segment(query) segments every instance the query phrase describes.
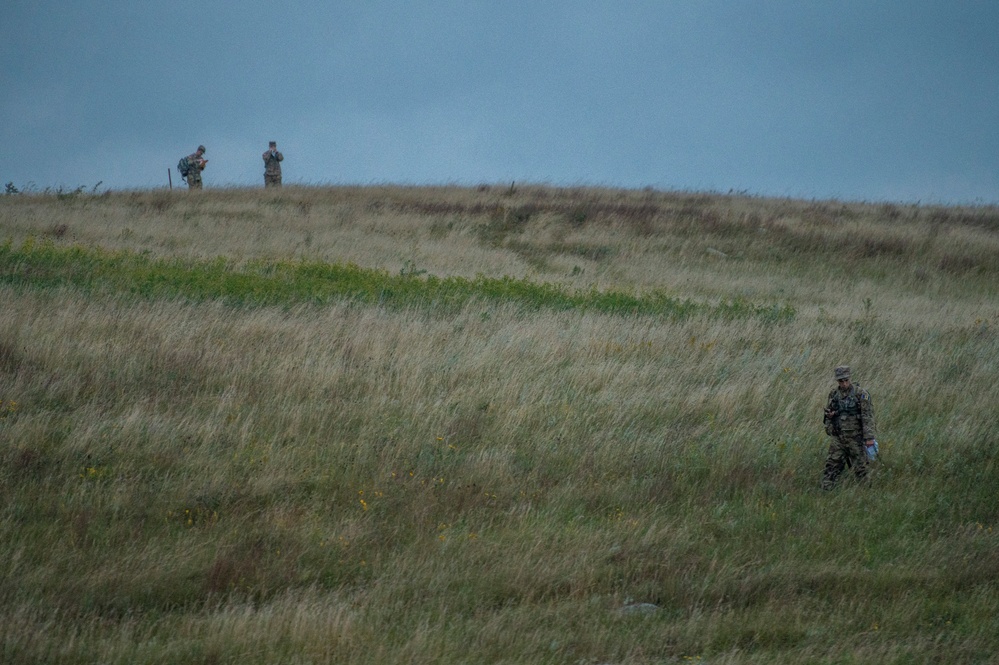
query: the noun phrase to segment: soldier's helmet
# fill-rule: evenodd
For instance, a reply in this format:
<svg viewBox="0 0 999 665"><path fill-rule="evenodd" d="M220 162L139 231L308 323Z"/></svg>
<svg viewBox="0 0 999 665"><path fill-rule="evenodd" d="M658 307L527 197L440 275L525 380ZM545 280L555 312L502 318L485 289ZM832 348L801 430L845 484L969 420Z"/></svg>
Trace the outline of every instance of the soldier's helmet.
<svg viewBox="0 0 999 665"><path fill-rule="evenodd" d="M850 368L846 365L835 367L835 377L837 381L844 379L850 379L851 375Z"/></svg>
<svg viewBox="0 0 999 665"><path fill-rule="evenodd" d="M203 145L199 145L197 149L199 151L203 153L207 152L206 151L206 149Z"/></svg>

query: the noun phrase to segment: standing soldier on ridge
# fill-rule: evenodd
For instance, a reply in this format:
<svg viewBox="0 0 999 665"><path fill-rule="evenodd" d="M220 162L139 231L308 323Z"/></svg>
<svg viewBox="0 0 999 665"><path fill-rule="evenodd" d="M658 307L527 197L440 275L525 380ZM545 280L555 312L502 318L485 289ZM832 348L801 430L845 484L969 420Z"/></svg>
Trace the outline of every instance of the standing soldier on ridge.
<svg viewBox="0 0 999 665"><path fill-rule="evenodd" d="M265 188L274 187L281 187L282 183L281 167L280 162L283 161L283 154L277 150L277 145L275 141L270 141L268 150L263 153L263 160L265 164L265 169L264 178Z"/></svg>
<svg viewBox="0 0 999 665"><path fill-rule="evenodd" d="M830 392L824 412L824 424L826 433L832 437L828 452L821 487L826 490L831 490L846 467L852 468L858 482L863 482L867 475L868 461L877 454L876 425L870 395L858 385L852 383L850 367L840 366L835 369L835 377L839 386Z"/></svg>
<svg viewBox="0 0 999 665"><path fill-rule="evenodd" d="M180 160L178 167L182 177L188 183L189 190L202 189L202 179L201 172L205 169L208 160L204 159L203 156L206 151L204 145L199 145L195 152Z"/></svg>

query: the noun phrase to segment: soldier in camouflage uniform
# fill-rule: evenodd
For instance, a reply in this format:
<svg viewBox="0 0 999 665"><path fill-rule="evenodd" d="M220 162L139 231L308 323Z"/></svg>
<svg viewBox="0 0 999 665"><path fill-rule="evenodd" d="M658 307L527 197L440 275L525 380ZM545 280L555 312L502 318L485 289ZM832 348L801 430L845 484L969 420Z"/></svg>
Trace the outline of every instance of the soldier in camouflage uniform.
<svg viewBox="0 0 999 665"><path fill-rule="evenodd" d="M204 145L199 145L196 151L187 157L189 169L186 178L189 190L202 189L202 179L201 172L205 169L207 162L203 157L206 151Z"/></svg>
<svg viewBox="0 0 999 665"><path fill-rule="evenodd" d="M876 425L870 395L858 385L851 382L850 367L841 366L834 369L838 387L830 392L824 412L824 424L826 433L832 437L822 479L822 489L831 490L846 467L851 467L858 481L863 482L867 476L869 456L868 449L875 447Z"/></svg>
<svg viewBox="0 0 999 665"><path fill-rule="evenodd" d="M270 187L281 187L282 182L281 167L280 162L283 161L283 154L277 150L277 146L275 141L270 141L268 150L263 153L263 160L265 164L265 171L264 178L265 188Z"/></svg>

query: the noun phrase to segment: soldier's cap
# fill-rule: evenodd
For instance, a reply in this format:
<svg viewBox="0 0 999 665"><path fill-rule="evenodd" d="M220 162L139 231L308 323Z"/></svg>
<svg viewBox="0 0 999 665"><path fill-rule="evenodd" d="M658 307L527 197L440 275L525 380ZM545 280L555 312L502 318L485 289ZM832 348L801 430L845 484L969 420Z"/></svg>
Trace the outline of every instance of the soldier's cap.
<svg viewBox="0 0 999 665"><path fill-rule="evenodd" d="M851 375L850 368L844 365L845 366L839 366L835 368L835 377L837 380L850 379Z"/></svg>
<svg viewBox="0 0 999 665"><path fill-rule="evenodd" d="M206 152L206 150L205 146L201 145L199 145L197 149L199 151L204 152L202 153Z"/></svg>
<svg viewBox="0 0 999 665"><path fill-rule="evenodd" d="M269 144L269 146L277 146L276 141L270 141Z"/></svg>

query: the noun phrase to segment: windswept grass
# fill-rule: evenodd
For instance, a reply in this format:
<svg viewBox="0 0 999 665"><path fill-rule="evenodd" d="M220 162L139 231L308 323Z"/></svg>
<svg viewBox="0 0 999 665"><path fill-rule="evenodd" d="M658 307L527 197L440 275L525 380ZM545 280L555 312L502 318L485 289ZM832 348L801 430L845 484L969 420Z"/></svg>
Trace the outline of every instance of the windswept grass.
<svg viewBox="0 0 999 665"><path fill-rule="evenodd" d="M716 663L988 663L999 649L999 469L993 453L999 428L999 305L994 288L995 211L764 200L682 193L526 188L375 188L219 192L0 197L0 661L23 663L383 663L387 662ZM825 450L820 414L834 366L846 362L874 397L883 456L868 487L846 479L835 493L817 489Z"/></svg>

